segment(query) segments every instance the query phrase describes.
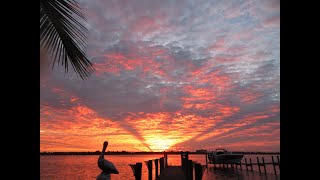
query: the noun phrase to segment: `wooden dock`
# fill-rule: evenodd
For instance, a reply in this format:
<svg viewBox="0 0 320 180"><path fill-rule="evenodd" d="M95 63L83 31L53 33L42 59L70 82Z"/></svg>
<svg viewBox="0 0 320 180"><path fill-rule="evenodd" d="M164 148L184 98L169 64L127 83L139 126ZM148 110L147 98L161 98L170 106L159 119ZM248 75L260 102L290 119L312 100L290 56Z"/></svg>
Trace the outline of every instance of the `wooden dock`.
<svg viewBox="0 0 320 180"><path fill-rule="evenodd" d="M245 158L245 163L216 163L209 161L206 157L206 166L208 166L208 164L213 164L215 169L218 165L221 167L225 168L229 168L229 164L231 169L232 168L238 169L238 167L239 165L241 170L242 169L242 165L245 166L247 171L249 166L252 172L253 170L253 166L258 166L259 172L260 173L262 173L261 167L263 167L265 175L267 173L266 168L267 165L272 165L274 170L275 175L277 175L276 165L280 171L280 161L279 156L275 156L277 157L277 162L275 161L273 156L271 156L272 160L272 162L265 162L264 157L263 157L260 159L259 157L255 157L257 158L257 162L253 164L251 158L249 158L250 162L248 164L247 158ZM262 161L262 162L260 161L261 159Z"/></svg>
<svg viewBox="0 0 320 180"><path fill-rule="evenodd" d="M181 166L168 166L168 157L166 152L164 152L164 156L158 159L156 159L145 161L145 165L147 166L148 172L148 180L155 180L153 179L160 180L202 180L203 172L208 168L208 164L213 164L215 169L218 165L221 168L231 168L237 170L239 165L242 171L242 166L246 166L245 167L248 172L250 166L251 171L253 171L253 166L258 166L259 172L262 173L262 167L265 173L267 173L266 168L267 165L273 165L275 176L279 173L275 170L277 165L280 172L280 159L277 155L277 162L272 155L272 162L265 162L264 158L263 156L261 160L258 156L256 163L252 163L251 157L248 162L246 157L245 159L245 163L216 163L209 161L206 153L206 165L202 165L196 162L189 159L189 152L181 152ZM129 164L131 167L136 180L142 180L142 162L139 162L135 164ZM152 172L153 168L153 163L155 168L154 167L155 172Z"/></svg>
<svg viewBox="0 0 320 180"><path fill-rule="evenodd" d="M147 166L148 172L148 180L154 180L152 179L161 180L201 180L204 171L204 167L206 167L206 165L202 165L199 163L189 160L188 152L181 152L181 162L182 166L168 166L168 157L166 151L163 158L145 161L145 165ZM142 164L143 163L139 162L135 164L129 164L131 167L136 180L141 180L142 178ZM153 174L152 169L153 163L154 162L155 167L155 171ZM154 177L153 179L153 175L155 175ZM160 164L160 168L159 167ZM160 169L160 173L159 172Z"/></svg>
<svg viewBox="0 0 320 180"><path fill-rule="evenodd" d="M164 170L157 179L158 180L187 180L183 171L182 167L180 166L168 166L168 167L164 169Z"/></svg>

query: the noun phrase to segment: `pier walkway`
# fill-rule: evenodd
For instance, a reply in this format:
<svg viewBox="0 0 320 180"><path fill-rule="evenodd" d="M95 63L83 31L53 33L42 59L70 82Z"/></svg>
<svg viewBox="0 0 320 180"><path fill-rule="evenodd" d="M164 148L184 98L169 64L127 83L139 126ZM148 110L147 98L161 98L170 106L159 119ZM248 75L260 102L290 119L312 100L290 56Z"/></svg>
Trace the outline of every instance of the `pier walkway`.
<svg viewBox="0 0 320 180"><path fill-rule="evenodd" d="M187 180L187 179L184 174L183 170L181 166L169 166L164 169L164 170L157 179L158 180Z"/></svg>
<svg viewBox="0 0 320 180"><path fill-rule="evenodd" d="M181 152L181 166L169 166L168 163L168 159L167 155L169 155L165 152L164 151L164 156L159 159L157 159L145 161L148 171L148 180L154 180L152 179L161 180L201 180L204 170L204 168L202 168L207 166L202 166L200 163L194 162L191 160L189 160L189 152ZM135 178L135 180L141 180L142 178L142 164L143 163L139 162L135 164L129 164L131 167L133 171ZM154 170L156 171L154 173L152 172L153 168L153 162L155 166ZM159 170L159 166L160 164L160 168ZM160 169L160 174L159 172Z"/></svg>

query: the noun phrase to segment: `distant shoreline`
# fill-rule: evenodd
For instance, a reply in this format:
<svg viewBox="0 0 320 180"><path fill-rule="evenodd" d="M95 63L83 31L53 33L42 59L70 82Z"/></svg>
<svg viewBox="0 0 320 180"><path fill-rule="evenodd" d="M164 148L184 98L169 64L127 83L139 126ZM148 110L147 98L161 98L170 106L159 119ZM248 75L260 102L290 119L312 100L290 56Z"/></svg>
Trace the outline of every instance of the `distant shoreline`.
<svg viewBox="0 0 320 180"><path fill-rule="evenodd" d="M96 152L40 152L40 155L99 155L102 153L98 151ZM164 154L164 152L107 152L104 154L109 155L151 155ZM264 154L271 155L275 155L275 154L279 155L281 153L279 152L245 152L233 151L233 153L247 154L251 154L264 155ZM206 152L189 152L189 154L206 154ZM169 154L179 154L182 152L166 152Z"/></svg>

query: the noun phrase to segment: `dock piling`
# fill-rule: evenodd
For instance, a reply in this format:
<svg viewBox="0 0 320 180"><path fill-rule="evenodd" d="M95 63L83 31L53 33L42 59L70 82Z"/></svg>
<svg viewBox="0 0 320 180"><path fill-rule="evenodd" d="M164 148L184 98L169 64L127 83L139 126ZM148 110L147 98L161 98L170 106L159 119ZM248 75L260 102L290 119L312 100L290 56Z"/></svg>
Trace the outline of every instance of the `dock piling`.
<svg viewBox="0 0 320 180"><path fill-rule="evenodd" d="M275 168L276 163L274 161L274 157L272 155L271 159L272 157L272 162L274 170L275 175L277 175L276 166Z"/></svg>
<svg viewBox="0 0 320 180"><path fill-rule="evenodd" d="M278 155L277 157L278 162L279 170L280 168L280 160Z"/></svg>
<svg viewBox="0 0 320 180"><path fill-rule="evenodd" d="M261 165L259 161L259 158L257 156L257 160L259 171L260 174L261 172L260 165Z"/></svg>
<svg viewBox="0 0 320 180"><path fill-rule="evenodd" d="M136 163L134 171L135 180L141 180L142 174L142 163Z"/></svg>
<svg viewBox="0 0 320 180"><path fill-rule="evenodd" d="M187 173L187 179L189 180L193 180L193 161L192 160L188 160L187 167L188 168Z"/></svg>
<svg viewBox="0 0 320 180"><path fill-rule="evenodd" d="M206 167L208 167L208 154L206 152L205 156L206 158ZM215 163L214 166L215 168Z"/></svg>
<svg viewBox="0 0 320 180"><path fill-rule="evenodd" d="M148 180L152 180L152 160L150 160L147 162L148 172Z"/></svg>
<svg viewBox="0 0 320 180"><path fill-rule="evenodd" d="M200 163L194 163L195 173L195 180L202 180L203 171L202 167Z"/></svg>
<svg viewBox="0 0 320 180"><path fill-rule="evenodd" d="M188 166L188 162L189 158L188 155L189 155L188 151L186 152L182 152L181 150L181 162L182 168L184 172L186 175L187 177Z"/></svg>
<svg viewBox="0 0 320 180"><path fill-rule="evenodd" d="M246 157L245 160L246 169L248 172L248 165Z"/></svg>
<svg viewBox="0 0 320 180"><path fill-rule="evenodd" d="M262 157L263 166L264 168L265 174L267 174L266 167L264 159L264 157Z"/></svg>
<svg viewBox="0 0 320 180"><path fill-rule="evenodd" d="M165 169L168 165L168 157L167 152L164 152L164 167Z"/></svg>
<svg viewBox="0 0 320 180"><path fill-rule="evenodd" d="M161 157L160 160L160 174L163 172L164 168L164 157Z"/></svg>
<svg viewBox="0 0 320 180"><path fill-rule="evenodd" d="M157 178L159 176L158 171L158 163L159 159L155 159L154 161L155 165L155 178Z"/></svg>

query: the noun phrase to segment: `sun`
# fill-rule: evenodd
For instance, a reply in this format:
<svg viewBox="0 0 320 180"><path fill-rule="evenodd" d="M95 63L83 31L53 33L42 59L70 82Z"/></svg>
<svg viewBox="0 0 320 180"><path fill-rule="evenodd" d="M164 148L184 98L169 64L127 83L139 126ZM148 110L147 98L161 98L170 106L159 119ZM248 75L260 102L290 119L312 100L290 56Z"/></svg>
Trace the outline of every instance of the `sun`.
<svg viewBox="0 0 320 180"><path fill-rule="evenodd" d="M175 144L176 143L172 140L168 139L155 138L153 139L147 140L147 142L149 145L151 150L154 151L164 151L168 150L171 146Z"/></svg>

